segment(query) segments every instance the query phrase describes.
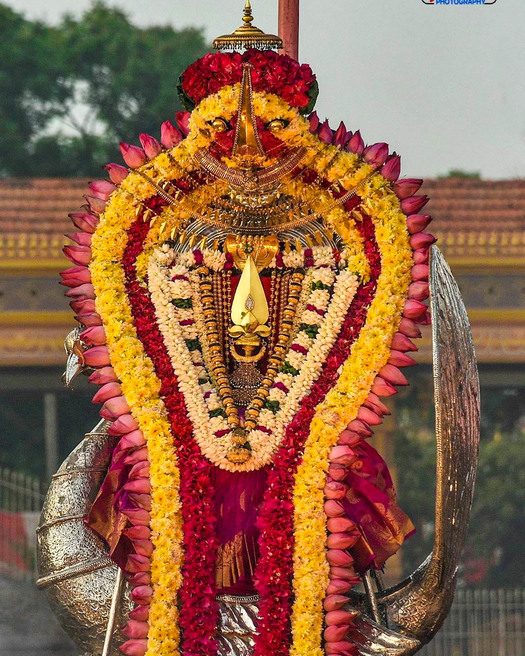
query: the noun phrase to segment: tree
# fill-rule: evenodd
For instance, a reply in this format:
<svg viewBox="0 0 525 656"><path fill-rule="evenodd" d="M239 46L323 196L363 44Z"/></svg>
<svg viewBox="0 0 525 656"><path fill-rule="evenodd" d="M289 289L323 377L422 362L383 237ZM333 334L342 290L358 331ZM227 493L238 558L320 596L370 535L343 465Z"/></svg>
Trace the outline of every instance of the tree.
<svg viewBox="0 0 525 656"><path fill-rule="evenodd" d="M168 26L140 28L132 24L123 12L97 1L79 20L66 15L56 29L29 21L0 4L2 11L16 27L2 28L2 49L11 57L10 64L2 74L0 80L9 77L10 93L3 93L0 102L0 115L9 114L14 127L9 129L10 141L2 151L0 172L5 175L44 176L95 175L104 163L116 157L118 140L134 141L139 132L158 133L160 123L179 109L176 88L179 75L189 64L204 53L206 46L201 30L192 28L177 31ZM10 98L18 99L13 107Z"/></svg>

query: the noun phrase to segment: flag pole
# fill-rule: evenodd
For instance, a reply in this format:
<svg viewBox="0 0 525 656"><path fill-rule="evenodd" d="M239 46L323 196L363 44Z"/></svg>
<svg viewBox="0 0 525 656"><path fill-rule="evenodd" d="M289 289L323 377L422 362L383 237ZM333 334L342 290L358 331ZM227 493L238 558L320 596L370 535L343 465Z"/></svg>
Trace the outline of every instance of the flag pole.
<svg viewBox="0 0 525 656"><path fill-rule="evenodd" d="M300 0L279 0L279 36L283 39L284 45L284 52L294 59L298 60L299 30L299 4Z"/></svg>

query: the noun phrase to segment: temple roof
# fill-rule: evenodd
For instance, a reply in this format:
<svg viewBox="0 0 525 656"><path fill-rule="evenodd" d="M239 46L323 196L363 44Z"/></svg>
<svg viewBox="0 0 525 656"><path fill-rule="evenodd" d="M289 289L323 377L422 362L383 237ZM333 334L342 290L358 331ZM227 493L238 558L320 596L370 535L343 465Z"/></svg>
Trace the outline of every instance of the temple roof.
<svg viewBox="0 0 525 656"><path fill-rule="evenodd" d="M513 258L525 255L525 180L488 181L472 178L453 177L425 181L422 191L430 196L430 202L423 211L431 213L435 219L430 228L439 239L440 246L448 258ZM85 202L82 196L88 192L86 179L52 179L0 179L0 259L24 259L38 257L44 259L61 258L60 250L64 240L63 234L74 230L66 214L77 209Z"/></svg>

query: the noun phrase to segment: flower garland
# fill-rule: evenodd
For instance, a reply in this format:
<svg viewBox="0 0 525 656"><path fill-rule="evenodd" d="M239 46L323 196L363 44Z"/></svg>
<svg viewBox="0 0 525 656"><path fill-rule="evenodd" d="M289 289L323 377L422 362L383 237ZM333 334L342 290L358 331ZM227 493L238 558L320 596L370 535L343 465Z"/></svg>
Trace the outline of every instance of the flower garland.
<svg viewBox="0 0 525 656"><path fill-rule="evenodd" d="M376 293L369 309L366 322L344 365L339 380L316 410L310 429L310 433L295 482L294 497L295 520L294 527L295 546L294 559L294 591L295 599L292 616L293 647L290 655L301 656L306 653L321 656L322 652L323 602L329 582L329 567L326 558L326 520L323 489L326 475L329 452L337 443L340 434L357 415L359 409L368 396L375 378L388 361L392 339L398 328L411 279L412 255L406 225L405 215L401 212L398 198L393 193L387 194L374 206L372 214L381 261L390 263L380 273Z"/></svg>
<svg viewBox="0 0 525 656"><path fill-rule="evenodd" d="M292 420L283 426L284 437L275 454L259 522L262 531L256 577L261 600L255 656L288 655L289 637L293 634L292 655L321 654L323 603L330 578L326 552L326 519L323 490L332 450L348 423L367 431L365 404L371 389L390 393L391 382L404 381L396 366L407 364L408 336L418 335L413 321L426 322L424 299L428 293L428 248L434 239L422 232L431 218L417 214L426 201L415 195L418 181L397 181L400 160L381 143L365 149L360 136L303 119L298 110L274 95L257 91L254 95L255 112L264 123L281 117L287 124L278 135L288 146L306 148L301 176L287 183L287 194L305 199L342 236L347 248L343 255L355 297L330 347L320 357L325 363L310 388L301 387L302 403ZM93 322L93 334L99 340L98 316L102 324L111 361L124 398L104 408L128 408L129 415L119 416L114 425L132 432L121 441L140 447L139 436L131 437L135 425L143 433L147 447L133 451L133 457L150 459L151 509L135 509L129 514L150 525L154 552L144 560L134 582L133 598L140 604L133 629L127 653L178 654L179 624L184 632L184 651L211 655L217 649L213 637L217 615L213 589L214 519L210 512L211 489L208 465L192 436L187 410L146 289L149 256L168 229L177 229L188 217L183 207L155 209L161 220L148 225L135 220L148 206L155 189L138 174L125 175L113 168L120 189L107 182L92 183L91 212L74 218L87 233L95 233L90 246L66 247L75 264L85 265L92 258L85 292L74 282L78 319ZM189 197L201 199L212 189L195 175L193 155L216 137L209 123L218 116L232 118L237 108L239 85L234 83L203 99L184 126L189 135L182 141L171 132L164 152L153 138L142 142L151 161L137 148L129 157L131 166L139 167L156 182L167 180ZM286 366L301 373L315 344L311 334L318 326L311 315L297 335ZM277 415L289 401L295 379L276 378L266 412ZM363 226L369 225L365 212L371 217L383 270L373 264L375 246ZM339 207L332 202L359 185L360 210L349 200ZM98 345L86 352L86 359L100 367L106 357ZM187 337L196 329L184 320L184 308L179 308L179 325ZM316 305L326 303L323 285L330 284L320 275ZM209 253L209 261L218 269L225 264L222 255ZM283 266L291 266L296 253L283 254ZM149 528L136 525L133 535L149 535ZM148 495L134 495L135 502L148 506ZM192 350L192 363L200 366L198 349ZM203 540L211 545L209 550L198 549ZM183 297L180 283L175 294ZM110 195L110 202L96 221ZM177 600L182 602L179 618Z"/></svg>
<svg viewBox="0 0 525 656"><path fill-rule="evenodd" d="M133 204L128 194L118 191L102 218L92 242L91 276L96 296L96 309L104 324L111 361L132 414L145 437L149 456L152 505L149 523L154 550L151 557L151 588L153 593L149 605L148 656L173 655L180 640L178 604L166 600L165 595L155 594L160 589L170 591L170 597L175 598L181 583L181 566L183 561L181 504L179 495L180 477L170 424L164 403L160 397L160 384L151 361L146 355L133 325L133 314L127 297L125 274L120 263L127 243L125 219L134 215ZM169 562L170 568L164 566Z"/></svg>
<svg viewBox="0 0 525 656"><path fill-rule="evenodd" d="M224 87L241 82L243 62L252 64L252 82L254 90L259 91L276 93L292 106L297 107L307 114L313 110L318 91L317 80L309 65L301 65L289 56L279 54L273 51L262 51L255 49L250 49L241 54L236 52L230 53L209 53L189 66L181 76L179 86L179 95L184 106L191 111L205 98L217 92Z"/></svg>
<svg viewBox="0 0 525 656"><path fill-rule="evenodd" d="M357 288L357 282L354 275L344 270L338 274L325 267L313 270L306 280L307 299L306 308L300 319L301 330L294 339L285 361L284 370L276 379L266 405L259 415L260 428L249 432L252 456L245 464L234 464L227 459L230 440L224 409L216 392L211 385L210 376L205 368L198 335L205 328L197 323L200 312L193 310L193 297L198 298L192 291L190 270L180 262L171 267L172 258L169 251L157 251L151 260L149 271L149 286L159 325L175 372L183 393L196 440L205 456L216 465L229 471L251 471L269 464L283 437L284 429L300 406L301 400L308 392L321 370L324 359L334 342ZM187 256L176 258L178 262L191 259ZM323 263L329 257L324 253Z"/></svg>

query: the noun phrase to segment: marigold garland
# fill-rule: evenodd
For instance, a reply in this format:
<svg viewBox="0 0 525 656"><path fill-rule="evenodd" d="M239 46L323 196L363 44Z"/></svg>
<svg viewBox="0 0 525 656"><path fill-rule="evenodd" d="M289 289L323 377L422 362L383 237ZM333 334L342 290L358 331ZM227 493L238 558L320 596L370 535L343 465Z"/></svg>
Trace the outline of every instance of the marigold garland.
<svg viewBox="0 0 525 656"><path fill-rule="evenodd" d="M254 656L322 654L323 602L329 582L323 488L328 467L328 453L337 443L339 434L357 415L381 369L388 361L392 340L401 320L413 263L405 213L389 182L359 156L326 142L323 147L299 111L274 94L255 91L255 111L264 123L280 117L288 123L279 136L289 146L306 148L302 175L285 183L283 191L306 202L342 236L346 246L341 255L341 267L350 286L346 307L323 350L314 352L315 342L304 329L295 339L286 363L293 370L307 372L308 358L325 362L295 399L292 376L278 376L268 400L279 408L293 402L293 412L286 413L281 444L272 446L272 468L259 521L261 554L255 575L262 603ZM104 325L111 362L133 415L146 439L152 488L151 525L154 550L151 559L151 598L147 656L174 656L179 653L179 624L185 633L183 652L215 654L214 632L217 615L213 590L214 518L211 512L210 466L202 454L207 450L191 436L197 417L183 397L185 378L179 367L180 390L172 366L188 355L169 339L168 323L177 318L158 292L164 283L151 255L160 242L189 217L183 206L168 207L152 201L158 216L149 226L136 220L157 195L155 189L142 175L132 172L112 195L93 238L90 270L96 298L96 309ZM214 187L195 177L193 155L216 137L209 123L219 116L229 119L237 114L239 83L205 96L191 116L187 139L143 165L141 170L154 181L168 180L185 194L189 202L201 203ZM312 306L324 307L329 280L319 273L319 288L312 297ZM359 211L350 200L343 207L333 201L359 186ZM207 265L224 267L224 257L209 255ZM363 238L369 215L376 242ZM195 537L210 544L207 554L200 553ZM194 353L188 366L206 371ZM147 289L148 283L157 310L157 322ZM264 409L260 416L270 424L272 413ZM293 251L284 265L293 267ZM136 241L129 251L130 235ZM180 617L176 605L182 601Z"/></svg>

